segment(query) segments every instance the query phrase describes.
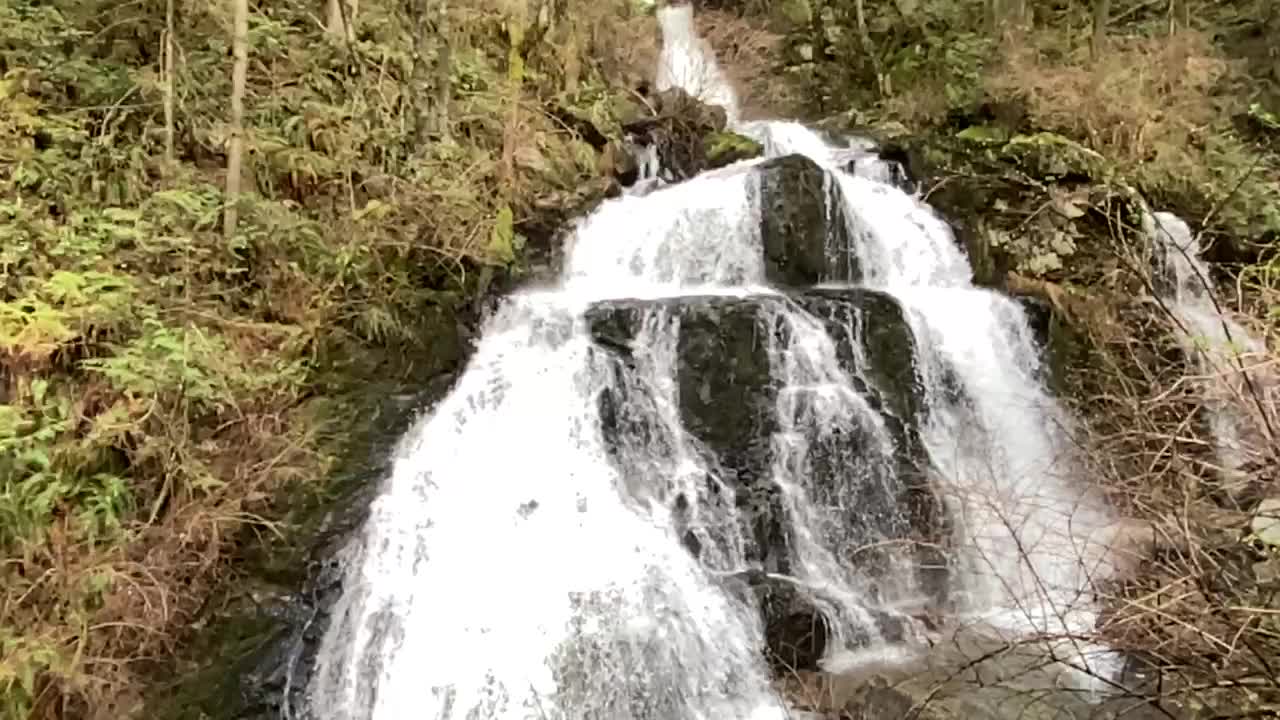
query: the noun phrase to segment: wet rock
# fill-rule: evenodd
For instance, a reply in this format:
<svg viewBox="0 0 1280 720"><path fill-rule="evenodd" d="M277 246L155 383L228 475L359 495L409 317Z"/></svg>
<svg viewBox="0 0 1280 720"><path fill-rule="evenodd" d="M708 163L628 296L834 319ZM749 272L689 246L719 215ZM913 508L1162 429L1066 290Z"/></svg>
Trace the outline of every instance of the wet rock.
<svg viewBox="0 0 1280 720"><path fill-rule="evenodd" d="M765 254L767 280L778 285L800 287L830 281L855 283L862 278L843 217L843 210L838 189L825 171L810 159L800 155L789 155L763 162L758 169L760 177L761 233Z"/></svg>
<svg viewBox="0 0 1280 720"><path fill-rule="evenodd" d="M853 386L889 431L894 450L886 455L872 426L811 427L817 434L807 440L803 471L809 500L824 517L824 543L859 567L867 579L867 593L874 602L880 583L898 583L893 561L903 544L880 541L913 539L920 583L931 595L942 596L946 585L946 561L938 548L949 534L940 502L927 480L927 460L917 430L922 390L916 375L912 333L896 300L880 292L861 290L812 290L794 294L790 300L769 295L748 298L708 297L602 303L587 312L592 334L599 347L617 358L620 368L632 363L632 343L646 322L678 322L676 379L681 424L709 455L705 461L732 497L748 545L747 560L770 572L788 574L792 564L791 522L774 479L780 379L771 354L786 348L791 333L784 311L802 310L824 325L836 344L837 359ZM650 433L634 411L646 400L620 382L600 399L606 439L612 445Z"/></svg>
<svg viewBox="0 0 1280 720"><path fill-rule="evenodd" d="M633 301L600 304L587 313L595 342L618 353L625 363L631 352L630 346L651 313L658 315L652 322L679 322L677 382L681 419L685 427L711 454L707 459L721 483L731 489L733 503L741 516L744 534L751 540L748 559L776 572L789 571L789 546L779 491L771 481L771 440L777 429L774 411L777 387L771 376L768 337L775 328L765 308L772 300L745 301L732 298L706 297L647 302ZM635 406L643 399L629 396L626 386L620 383L601 397L601 411L606 438L615 448L623 437L645 437L649 432L641 420L625 411L628 405Z"/></svg>
<svg viewBox="0 0 1280 720"><path fill-rule="evenodd" d="M912 716L912 710L915 704L909 695L888 685L883 679L879 679L863 686L844 704L842 717L847 720L905 720Z"/></svg>
<svg viewBox="0 0 1280 720"><path fill-rule="evenodd" d="M941 550L950 534L945 509L929 481L929 459L918 429L924 391L918 374L914 336L901 306L889 295L868 291L813 289L797 296L796 303L821 320L836 344L842 367L849 368L851 381L883 421L895 446L893 462L881 484L864 483L851 490L838 480L849 465L849 458L837 448L816 448L812 471L819 480L817 487L842 487L843 498L829 500L828 505L845 509L842 524L854 538L912 538L921 584L928 594L940 600L945 594L948 573L946 556ZM864 549L859 552L860 562L888 573L892 558L887 550ZM857 447L848 449L866 456Z"/></svg>
<svg viewBox="0 0 1280 720"><path fill-rule="evenodd" d="M710 167L708 140L725 131L727 119L723 108L701 102L680 88L672 88L656 94L653 106L654 114L622 124L623 135L635 146L654 146L661 166L670 181L687 179Z"/></svg>
<svg viewBox="0 0 1280 720"><path fill-rule="evenodd" d="M765 657L776 677L786 677L789 673L817 670L826 651L830 630L829 621L812 595L791 580L757 571L748 571L740 574L735 580L740 584L739 591L748 593L760 609L765 631Z"/></svg>

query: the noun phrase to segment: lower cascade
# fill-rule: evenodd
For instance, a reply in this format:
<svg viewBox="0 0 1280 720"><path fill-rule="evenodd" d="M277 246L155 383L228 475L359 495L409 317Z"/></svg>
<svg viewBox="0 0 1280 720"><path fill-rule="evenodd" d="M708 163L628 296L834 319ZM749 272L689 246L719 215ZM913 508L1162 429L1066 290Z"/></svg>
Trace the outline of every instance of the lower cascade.
<svg viewBox="0 0 1280 720"><path fill-rule="evenodd" d="M469 365L450 394L409 432L362 531L345 550L345 579L307 689L309 716L327 720L504 718L658 720L790 717L771 679L790 669L831 669L912 656L947 625L980 624L994 633L1070 644L1071 651L1054 653L1082 676L1107 676L1106 650L1072 642L1097 622L1089 588L1109 570L1093 541L1113 519L1080 478L1067 437L1072 420L1042 387L1036 344L1020 305L1006 296L973 286L970 267L945 221L894 182L899 174L862 143L832 141L794 122L737 122L734 129L761 142L766 155L648 191L613 198L575 224L559 281L511 294L489 320ZM732 103L732 92L694 41L686 6L659 10L669 43L658 85L677 86L689 76Z"/></svg>

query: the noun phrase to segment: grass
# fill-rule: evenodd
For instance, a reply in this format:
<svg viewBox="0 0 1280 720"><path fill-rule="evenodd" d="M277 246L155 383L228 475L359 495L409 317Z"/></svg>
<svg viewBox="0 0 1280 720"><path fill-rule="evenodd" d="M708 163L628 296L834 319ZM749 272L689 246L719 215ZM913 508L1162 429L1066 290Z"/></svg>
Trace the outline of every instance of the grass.
<svg viewBox="0 0 1280 720"><path fill-rule="evenodd" d="M596 148L584 141L588 126L608 137L626 110L628 74L652 22L621 3L597 3L578 16L568 9L544 28L508 4L454 6L448 137L415 138L411 26L398 5L363 3L351 41L329 40L307 2L251 6L245 186L236 233L222 234L227 99L230 93L229 14L221 3L177 2L172 126L162 112L168 85L156 56L165 28L165 3L38 3L19 0L0 7L0 378L0 718L128 717L138 713L150 679L180 653L207 598L240 572L234 561L249 542L281 543L293 536L288 493L320 493L343 444L333 424L346 415L326 400L367 373L382 375L411 365L363 358L417 357L413 364L437 372L456 359L455 316L498 275L518 272L530 218L570 210L599 192ZM172 158L163 141L170 126L175 138ZM510 29L534 24L521 38Z"/></svg>

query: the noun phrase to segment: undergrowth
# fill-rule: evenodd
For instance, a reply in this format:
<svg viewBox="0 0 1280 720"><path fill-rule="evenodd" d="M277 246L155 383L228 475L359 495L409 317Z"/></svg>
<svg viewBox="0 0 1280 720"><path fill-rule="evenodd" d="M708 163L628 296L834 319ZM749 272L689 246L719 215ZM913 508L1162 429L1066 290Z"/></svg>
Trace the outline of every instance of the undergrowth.
<svg viewBox="0 0 1280 720"><path fill-rule="evenodd" d="M154 0L126 3L16 0L0 5L0 547L0 718L118 718L137 712L149 675L173 656L212 590L237 572L230 560L247 536L278 542L290 532L282 492L320 492L343 435L319 401L352 373L350 358L368 354L430 355L433 349L422 319L457 312L497 274L518 272L526 221L541 212L568 212L598 192L597 148L583 138L616 134L637 54L654 45L652 22L623 2L581 4L451 3L448 125L428 137L414 132L416 111L439 90L415 75L409 4L363 2L350 38L327 36L310 2L264 3L250 7L244 186L235 233L222 233L230 77L230 8L197 0L176 1L173 75L163 73L166 3ZM167 123L162 102L171 87L175 119ZM422 62L434 63L441 44L433 42Z"/></svg>
<svg viewBox="0 0 1280 720"><path fill-rule="evenodd" d="M1275 118L1280 115L1280 76L1273 76L1274 53L1264 39L1280 28L1280 13L1273 4L1252 0L1237 3L1193 4L1190 25L1171 26L1166 4L1114 0L1104 44L1092 48L1092 3L1024 4L1034 16L993 25L988 12L992 4L976 0L926 0L887 7L867 6L867 40L861 42L855 13L843 3L816 3L839 27L823 29L808 95L819 103L813 110L825 114L849 112L867 124L899 123L913 134L952 133L974 124L996 124L1011 134L1058 133L1101 153L1120 171L1117 179L1137 187L1156 208L1175 211L1203 229L1213 257L1242 263L1256 260L1262 248L1280 235L1280 155Z"/></svg>

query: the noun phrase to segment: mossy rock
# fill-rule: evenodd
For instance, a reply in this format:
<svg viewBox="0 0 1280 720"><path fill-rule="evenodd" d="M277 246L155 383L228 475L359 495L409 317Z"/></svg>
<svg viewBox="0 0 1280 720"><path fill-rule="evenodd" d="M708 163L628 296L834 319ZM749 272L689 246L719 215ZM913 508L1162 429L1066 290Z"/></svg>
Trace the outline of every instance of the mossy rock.
<svg viewBox="0 0 1280 720"><path fill-rule="evenodd" d="M1105 158L1081 144L1052 133L1018 134L1002 142L1002 126L972 126L960 132L944 128L903 140L909 173L929 189L929 203L948 219L968 251L977 284L1003 289L1005 276L1012 271L1032 277L1085 284L1104 281L1116 268L1115 248L1121 244L1139 249L1146 241L1141 232L1142 199Z"/></svg>
<svg viewBox="0 0 1280 720"><path fill-rule="evenodd" d="M774 3L771 18L775 27L782 32L790 32L807 27L812 23L814 15L812 7L809 0L781 0L781 2Z"/></svg>
<svg viewBox="0 0 1280 720"><path fill-rule="evenodd" d="M707 164L711 168L718 168L740 161L758 157L763 154L763 148L761 144L754 140L730 131L718 131L710 134L703 139Z"/></svg>

